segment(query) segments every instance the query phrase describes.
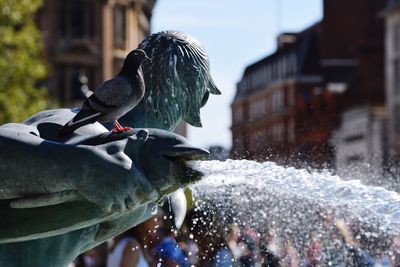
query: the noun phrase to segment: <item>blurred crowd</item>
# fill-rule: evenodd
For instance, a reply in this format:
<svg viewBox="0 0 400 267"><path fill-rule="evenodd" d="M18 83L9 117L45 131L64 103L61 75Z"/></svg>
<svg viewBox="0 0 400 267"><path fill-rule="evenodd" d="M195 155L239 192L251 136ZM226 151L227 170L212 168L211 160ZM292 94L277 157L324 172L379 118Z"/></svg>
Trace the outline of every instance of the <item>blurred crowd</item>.
<svg viewBox="0 0 400 267"><path fill-rule="evenodd" d="M118 236L104 245L89 251L79 257L71 266L80 267L145 267L149 266L166 267L187 267L192 266L225 267L312 267L320 266L400 267L400 235L392 236L377 246L381 249L368 250L368 231L357 226L346 224L345 220L327 217L323 224L324 228L323 234L315 232L305 237L300 245L292 239L293 233L278 234L276 230L270 228L262 234L248 226L235 223L226 224L219 221L212 221L206 212L197 210L190 212L183 226L179 229L174 227L172 216L160 210L156 216Z"/></svg>

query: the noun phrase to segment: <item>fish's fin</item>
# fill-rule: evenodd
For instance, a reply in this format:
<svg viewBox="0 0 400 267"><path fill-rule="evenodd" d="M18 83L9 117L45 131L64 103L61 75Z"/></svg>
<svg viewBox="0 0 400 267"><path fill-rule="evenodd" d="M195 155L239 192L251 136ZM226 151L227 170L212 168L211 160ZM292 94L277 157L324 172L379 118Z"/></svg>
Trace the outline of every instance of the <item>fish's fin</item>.
<svg viewBox="0 0 400 267"><path fill-rule="evenodd" d="M10 207L16 209L35 208L56 205L77 200L82 198L77 191L69 190L70 191L65 191L57 193L47 194L43 194L27 198L21 198L10 201Z"/></svg>

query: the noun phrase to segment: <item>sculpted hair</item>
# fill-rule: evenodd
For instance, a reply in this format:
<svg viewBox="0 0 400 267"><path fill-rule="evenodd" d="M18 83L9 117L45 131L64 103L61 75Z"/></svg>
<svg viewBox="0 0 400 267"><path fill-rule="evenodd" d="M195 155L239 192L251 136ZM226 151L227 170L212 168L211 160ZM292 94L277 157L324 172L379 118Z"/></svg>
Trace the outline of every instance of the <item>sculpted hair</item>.
<svg viewBox="0 0 400 267"><path fill-rule="evenodd" d="M157 118L168 124L175 124L182 118L187 122L195 126L201 126L200 113L200 109L206 102L209 94L220 94L213 81L210 75L209 59L205 50L201 44L194 38L184 33L175 31L164 31L152 35L145 39L138 47L143 49L152 60L151 64L144 63L143 69L146 91L143 101L146 112L153 112Z"/></svg>

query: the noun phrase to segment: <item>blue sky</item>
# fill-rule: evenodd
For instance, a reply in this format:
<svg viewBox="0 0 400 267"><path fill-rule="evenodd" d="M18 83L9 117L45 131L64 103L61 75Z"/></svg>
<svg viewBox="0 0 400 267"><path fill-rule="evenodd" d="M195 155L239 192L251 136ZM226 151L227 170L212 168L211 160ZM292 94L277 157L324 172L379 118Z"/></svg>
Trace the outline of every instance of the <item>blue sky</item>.
<svg viewBox="0 0 400 267"><path fill-rule="evenodd" d="M201 111L203 128L188 127L188 137L193 144L203 147L207 147L211 145L222 145L229 148L231 144L231 135L229 127L231 126L231 112L230 105L234 97L236 84L240 79L246 66L274 52L276 48L276 37L278 33L286 31L299 31L322 19L322 0L238 0L158 0L153 15L152 28L153 32L170 29L183 31L195 37L205 46L210 58L212 76L223 95L210 97L208 104Z"/></svg>

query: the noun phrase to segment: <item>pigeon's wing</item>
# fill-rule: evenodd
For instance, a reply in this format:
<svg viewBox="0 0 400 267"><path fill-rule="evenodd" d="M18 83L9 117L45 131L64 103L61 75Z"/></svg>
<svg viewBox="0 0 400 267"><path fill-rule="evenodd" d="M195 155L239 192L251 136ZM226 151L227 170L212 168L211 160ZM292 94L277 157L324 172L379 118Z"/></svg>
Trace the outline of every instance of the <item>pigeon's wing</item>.
<svg viewBox="0 0 400 267"><path fill-rule="evenodd" d="M81 109L75 117L73 118L62 127L59 132L59 136L64 136L73 132L77 129L85 125L93 123L97 121L98 119L102 114L103 113L99 111L94 109L90 106L89 99L86 99Z"/></svg>
<svg viewBox="0 0 400 267"><path fill-rule="evenodd" d="M90 106L95 109L104 113L108 112L123 105L125 101L129 98L132 93L132 88L128 81L122 77L117 76L114 78L106 81L99 86L95 91L93 95L88 98Z"/></svg>
<svg viewBox="0 0 400 267"><path fill-rule="evenodd" d="M146 108L162 111L157 113L160 117L161 121L174 122L177 116L176 111L177 107L183 114L184 120L195 126L201 126L200 111L205 96L209 94L220 94L210 76L209 60L206 52L202 45L194 38L182 32L170 31L164 31L152 35L148 37L139 45L153 61L153 64L144 63L143 68L144 78L146 86L145 101ZM176 103L176 105L171 105L171 103Z"/></svg>

